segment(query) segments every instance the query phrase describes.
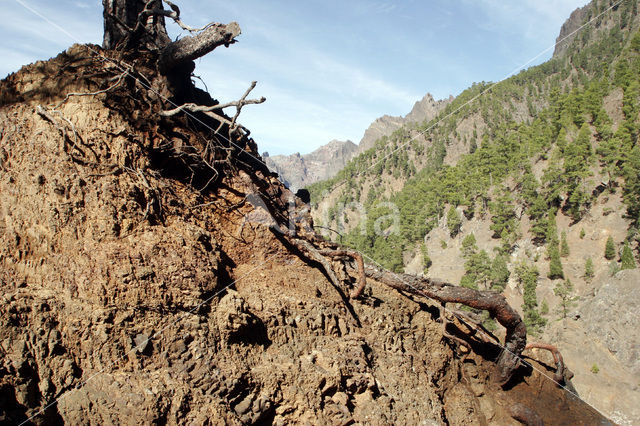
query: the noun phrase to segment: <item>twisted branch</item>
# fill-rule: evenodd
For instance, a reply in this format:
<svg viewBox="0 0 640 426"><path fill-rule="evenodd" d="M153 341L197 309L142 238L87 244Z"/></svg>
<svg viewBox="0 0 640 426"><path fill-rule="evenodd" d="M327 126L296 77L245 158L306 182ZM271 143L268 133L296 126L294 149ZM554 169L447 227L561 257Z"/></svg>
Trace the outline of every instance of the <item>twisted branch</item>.
<svg viewBox="0 0 640 426"><path fill-rule="evenodd" d="M239 100L211 106L200 105L193 103L186 103L170 110L161 111L159 115L167 117L173 116L183 111L188 111L192 113L201 112L218 121L222 124L228 124L231 133L235 133L238 129L247 129L243 126L236 123L236 121L241 111L242 107L248 104L260 104L266 101L266 97L262 97L259 99L246 99L249 94L256 86L257 82L253 81L250 86ZM236 108L236 112L234 116L231 120L215 112L232 106ZM220 126L216 132L217 134L220 130Z"/></svg>
<svg viewBox="0 0 640 426"><path fill-rule="evenodd" d="M561 385L565 383L573 377L573 373L565 366L563 358L559 350L554 346L549 344L541 343L537 343L528 343L525 348L525 350L537 348L549 351L552 354L556 368L554 375L554 380L557 384Z"/></svg>
<svg viewBox="0 0 640 426"><path fill-rule="evenodd" d="M398 290L436 300L442 303L459 303L476 309L487 310L506 330L504 349L497 360L498 378L499 383L504 384L509 381L513 374L520 364L519 357L526 345L526 326L517 312L509 306L503 295L489 291L481 291L453 285L442 281L405 274L396 274L367 265L365 269L366 276Z"/></svg>

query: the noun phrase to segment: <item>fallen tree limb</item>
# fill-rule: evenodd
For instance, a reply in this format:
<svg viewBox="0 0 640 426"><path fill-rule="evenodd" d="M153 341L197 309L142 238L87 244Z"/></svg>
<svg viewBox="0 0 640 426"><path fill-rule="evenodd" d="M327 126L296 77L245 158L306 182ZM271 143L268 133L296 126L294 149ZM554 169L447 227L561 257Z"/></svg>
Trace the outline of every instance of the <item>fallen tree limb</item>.
<svg viewBox="0 0 640 426"><path fill-rule="evenodd" d="M349 257L356 261L358 272L358 279L357 277L358 286L352 290L350 294L350 298L353 299L357 298L361 295L363 291L366 286L366 278L364 262L363 258L361 254L357 252L348 250L336 250L324 249L318 251L321 255L325 256L338 257Z"/></svg>
<svg viewBox="0 0 640 426"><path fill-rule="evenodd" d="M526 326L517 312L507 304L505 297L498 293L487 291L481 291L453 285L437 280L405 274L397 274L367 265L365 269L366 276L398 290L418 295L436 300L442 303L460 303L469 307L488 311L506 330L506 334L504 348L497 361L498 375L497 379L500 384L506 384L520 364L519 357L526 345Z"/></svg>

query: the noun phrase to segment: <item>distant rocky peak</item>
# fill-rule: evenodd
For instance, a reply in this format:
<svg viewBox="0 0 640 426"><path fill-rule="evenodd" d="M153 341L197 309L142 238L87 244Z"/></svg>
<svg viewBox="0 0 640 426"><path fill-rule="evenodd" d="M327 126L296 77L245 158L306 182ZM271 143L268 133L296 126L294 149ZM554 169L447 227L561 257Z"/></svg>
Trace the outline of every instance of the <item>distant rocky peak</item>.
<svg viewBox="0 0 640 426"><path fill-rule="evenodd" d="M358 145L349 140L345 141L333 140L308 154L277 155L273 156L262 155L270 170L279 174L282 181L294 191L318 181L328 179L334 176L356 155L374 146L375 142L382 137L391 135L394 131L409 123L419 123L433 119L454 97L436 101L431 94L427 93L423 98L415 103L412 109L405 117L384 115L374 120L365 131L363 137Z"/></svg>
<svg viewBox="0 0 640 426"><path fill-rule="evenodd" d="M448 99L435 100L432 94L427 93L423 98L415 103L411 111L405 117L385 115L376 119L365 131L359 145L358 151L363 152L374 146L375 142L382 137L391 135L394 131L407 124L412 123L421 123L432 119L449 103L454 99L451 95Z"/></svg>
<svg viewBox="0 0 640 426"><path fill-rule="evenodd" d="M447 104L453 100L453 97L436 101L430 93L427 93L421 100L416 102L411 110L404 118L405 123L420 122L434 118L443 108Z"/></svg>

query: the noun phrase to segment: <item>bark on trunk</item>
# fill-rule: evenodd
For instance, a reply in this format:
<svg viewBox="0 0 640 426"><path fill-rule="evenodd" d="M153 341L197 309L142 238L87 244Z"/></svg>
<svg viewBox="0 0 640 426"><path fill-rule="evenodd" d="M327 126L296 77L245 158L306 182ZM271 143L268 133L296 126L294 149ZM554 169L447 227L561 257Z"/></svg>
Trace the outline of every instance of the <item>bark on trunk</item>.
<svg viewBox="0 0 640 426"><path fill-rule="evenodd" d="M164 46L170 42L165 26L164 17L159 15L147 15L140 27L138 24L142 11L146 9L163 9L162 0L154 0L149 4L143 0L103 0L103 10L104 26L103 49L114 49L123 43L135 44L135 47L159 48ZM135 27L138 27L138 32L134 34Z"/></svg>

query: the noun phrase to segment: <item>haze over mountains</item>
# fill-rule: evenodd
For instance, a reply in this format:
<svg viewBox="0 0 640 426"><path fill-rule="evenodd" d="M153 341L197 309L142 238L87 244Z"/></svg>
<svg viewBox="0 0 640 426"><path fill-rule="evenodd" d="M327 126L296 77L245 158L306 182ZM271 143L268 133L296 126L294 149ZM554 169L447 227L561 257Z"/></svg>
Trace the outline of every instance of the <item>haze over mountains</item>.
<svg viewBox="0 0 640 426"><path fill-rule="evenodd" d="M298 189L322 180L328 179L334 176L355 156L373 147L374 143L382 137L391 135L394 131L409 124L429 121L437 115L454 97L436 101L431 94L427 93L423 98L415 103L411 111L405 117L384 115L372 122L357 145L350 141L333 140L314 151L307 154L296 153L291 155L281 155L269 156L268 153L263 153L263 158L270 169L279 175L280 179L295 192Z"/></svg>

